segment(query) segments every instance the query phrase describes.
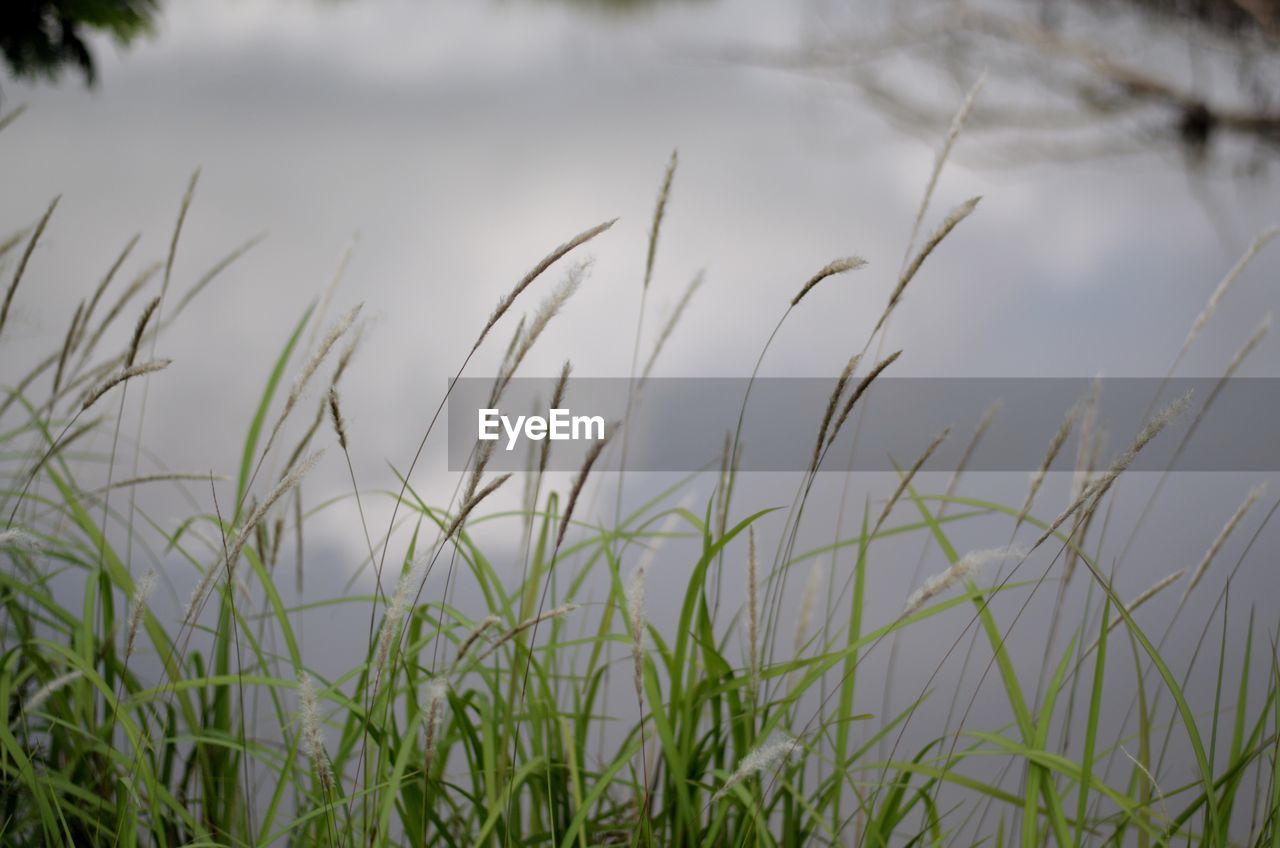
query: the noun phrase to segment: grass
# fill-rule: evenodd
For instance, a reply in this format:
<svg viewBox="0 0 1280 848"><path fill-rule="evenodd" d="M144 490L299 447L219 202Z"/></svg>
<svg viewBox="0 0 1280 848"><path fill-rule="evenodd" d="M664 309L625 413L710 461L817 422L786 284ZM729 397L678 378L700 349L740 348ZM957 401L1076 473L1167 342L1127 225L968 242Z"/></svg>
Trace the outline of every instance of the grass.
<svg viewBox="0 0 1280 848"><path fill-rule="evenodd" d="M1280 673L1273 616L1232 599L1229 586L1277 508L1253 492L1214 540L1179 564L1223 587L1215 604L1179 605L1171 617L1150 619L1146 604L1179 580L1127 599L1116 589L1107 516L1127 464L1169 416L1162 413L1113 464L1094 468L1088 430L1079 434L1080 480L1069 509L1043 516L1042 474L1015 507L964 494L956 476L937 494L917 474L936 441L846 530L844 506L821 547L800 549L805 512L838 431L857 424L864 391L898 356L865 358L922 265L977 204L967 201L907 255L875 331L839 378L818 424L812 463L797 489L759 512L734 509L739 433L729 434L719 477L692 476L626 512L621 488L604 493L609 450L595 453L564 490L540 467L511 480L486 474L487 453L478 450L450 505L428 505L414 485L435 417L390 492L361 487L350 454L365 449L344 422L338 388L359 346L358 307L325 326L327 294L282 332L228 489L178 473L146 473L122 428L127 409L144 422L148 380L161 380L165 333L205 287L252 245L237 248L180 296L170 290L192 179L163 265L144 268L107 311L97 309L137 241L133 239L46 357L13 381L0 401L1 504L9 518L0 535L0 843L7 845L559 845L1175 845L1280 844ZM320 461L346 470L361 525L350 528L374 574L370 594L305 592L307 527L330 516L336 503L304 507L305 474ZM334 674L307 652L299 623L318 614L367 622L360 660ZM877 602L868 584L914 539L947 564L900 601ZM553 250L499 302L457 373L534 284L613 223L589 228ZM1039 668L1020 666L1008 640L1033 599L1060 585ZM494 397L587 271L580 263L510 340ZM0 243L9 271L0 331L44 231L57 224L56 201L30 228ZM142 487L197 492L213 491L181 522L153 519L135 496ZM926 685L895 712L888 692L895 665L942 655ZM660 559L675 624L651 622L644 603L653 564ZM779 312L800 316L819 283L863 264L852 257L824 265ZM647 294L677 159L664 171L642 279ZM700 278L682 300L638 378L642 299L632 377L633 403ZM923 659L897 641L950 624L964 629ZM1164 649L1171 630L1202 614L1190 661ZM948 135L913 228L913 244L971 96ZM782 626L797 601L786 580L795 568L810 569L794 635ZM1218 678L1209 702L1193 698L1187 684L1198 663ZM1236 532L1253 534L1224 582L1222 558ZM1187 337L1190 346L1240 271L1233 269ZM371 497L395 506L387 529L364 520ZM155 600L155 584L193 587L186 605ZM998 547L965 553L956 540L974 526ZM1049 447L1046 469L1083 415L1073 411ZM483 543L491 527L519 544L491 557ZM1079 609L1062 601L1073 568L1086 586ZM108 344L130 310L141 316L119 351ZM595 522L597 495L615 496L614 520ZM163 267L159 292L140 310L133 302ZM491 504L521 485L518 509L492 509ZM327 372L313 416L302 413ZM935 686L960 667L952 693ZM741 604L725 587L745 583Z"/></svg>

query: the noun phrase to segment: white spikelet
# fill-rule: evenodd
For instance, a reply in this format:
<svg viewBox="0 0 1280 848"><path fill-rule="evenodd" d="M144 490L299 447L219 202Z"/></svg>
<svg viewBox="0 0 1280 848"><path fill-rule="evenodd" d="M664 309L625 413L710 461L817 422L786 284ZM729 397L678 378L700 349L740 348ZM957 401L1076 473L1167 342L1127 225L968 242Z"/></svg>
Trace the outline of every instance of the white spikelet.
<svg viewBox="0 0 1280 848"><path fill-rule="evenodd" d="M527 328L512 361L517 364L522 361L546 327L576 292L584 279L588 276L593 265L593 260L589 258L577 263L570 268L563 280L539 306Z"/></svg>
<svg viewBox="0 0 1280 848"><path fill-rule="evenodd" d="M630 621L632 637L633 682L637 696L643 708L643 667L645 651L645 641L644 630L646 622L645 609L645 597L646 581L649 564L648 560L643 560L635 569L625 591L625 597Z"/></svg>
<svg viewBox="0 0 1280 848"><path fill-rule="evenodd" d="M1215 312L1222 299L1253 258L1267 243L1280 234L1280 226L1272 226L1259 235L1237 262L1215 288L1201 312L1194 321L1183 344L1182 353L1189 347Z"/></svg>
<svg viewBox="0 0 1280 848"><path fill-rule="evenodd" d="M914 245L944 166L966 122L987 79L987 73L984 71L969 91L952 120L942 146L936 155L934 164L914 222L908 244L908 254Z"/></svg>
<svg viewBox="0 0 1280 848"><path fill-rule="evenodd" d="M1018 516L1017 522L1019 527L1029 513L1046 476L1066 441L1074 422L1078 407L1073 407L1067 414L1050 442L1048 450L1040 467L1030 474L1028 493Z"/></svg>
<svg viewBox="0 0 1280 848"><path fill-rule="evenodd" d="M1234 374L1248 356L1266 336L1270 331L1273 325L1273 316L1271 312L1267 312L1258 326L1233 357L1224 373L1228 377Z"/></svg>
<svg viewBox="0 0 1280 848"><path fill-rule="evenodd" d="M172 363L172 359L161 359L127 367L117 372L84 394L82 398L80 412L87 410L110 390L119 385L134 378L154 373L165 369Z"/></svg>
<svg viewBox="0 0 1280 848"><path fill-rule="evenodd" d="M1173 419L1181 415L1190 406L1191 396L1190 390L1151 419L1128 449L1117 458L1108 470L1087 484L1071 503L1051 524L1036 542L1036 548L1047 539L1073 514L1088 501L1101 499L1115 481L1132 463L1142 449L1160 433Z"/></svg>
<svg viewBox="0 0 1280 848"><path fill-rule="evenodd" d="M314 764L323 787L327 792L333 788L334 780L325 749L319 712L318 698L311 675L303 671L298 677L299 689L299 706L302 724L303 739L306 749Z"/></svg>
<svg viewBox="0 0 1280 848"><path fill-rule="evenodd" d="M128 626L126 648L126 657L131 656L135 646L136 640L150 597L154 591L157 580L155 571L150 571L136 584L132 599L128 619Z"/></svg>
<svg viewBox="0 0 1280 848"><path fill-rule="evenodd" d="M1186 575L1186 569L1180 569L1166 576L1144 591L1126 606L1125 610L1130 616L1142 606L1169 586L1176 582ZM1106 634L1110 634L1124 621L1124 617L1118 615L1107 627ZM1091 653L1100 645L1101 637L1092 642L1085 654Z"/></svg>
<svg viewBox="0 0 1280 848"><path fill-rule="evenodd" d="M346 312L329 330L323 338L293 384L281 415L276 425L276 430L296 405L305 390L306 386L319 368L336 342L348 331L361 311L363 304L358 304Z"/></svg>
<svg viewBox="0 0 1280 848"><path fill-rule="evenodd" d="M498 639L476 658L475 663L481 662L524 632L543 622L565 616L578 609L578 605L574 603L569 603L526 619L508 630Z"/></svg>
<svg viewBox="0 0 1280 848"><path fill-rule="evenodd" d="M797 740L785 734L778 733L752 751L742 760L737 769L712 797L712 803L717 802L737 785L754 775L774 769L788 758L798 745Z"/></svg>
<svg viewBox="0 0 1280 848"><path fill-rule="evenodd" d="M759 667L758 645L759 641L758 561L754 526L749 526L748 533L747 588L749 657L753 688L758 685Z"/></svg>
<svg viewBox="0 0 1280 848"><path fill-rule="evenodd" d="M246 520L229 553L227 563L232 570L238 561L240 553L259 524L275 504L286 494L295 488L301 481L318 463L324 452L320 450L312 453L295 464L266 497L250 514Z"/></svg>
<svg viewBox="0 0 1280 848"><path fill-rule="evenodd" d="M1136 597L1126 608L1126 612L1132 613L1166 588L1181 579L1186 573L1186 569L1180 569L1166 576ZM1117 619L1113 626L1121 620Z"/></svg>
<svg viewBox="0 0 1280 848"><path fill-rule="evenodd" d="M39 541L36 537L24 530L17 528L13 528L0 532L0 547L5 546L11 546L31 550L38 550L41 546Z"/></svg>
<svg viewBox="0 0 1280 848"><path fill-rule="evenodd" d="M821 562L816 562L811 569L803 594L795 638L795 652L798 656L805 643L812 622L813 612L816 606L818 593L821 587L825 570Z"/></svg>
<svg viewBox="0 0 1280 848"><path fill-rule="evenodd" d="M1021 558L1027 555L1026 547L1019 545L1012 545L1006 547L971 551L944 571L930 578L909 596L903 614L905 616L914 613L930 600L990 563L1010 557Z"/></svg>
<svg viewBox="0 0 1280 848"><path fill-rule="evenodd" d="M445 715L448 684L444 677L436 677L427 685L426 704L423 713L425 740L424 744L425 758L425 770L429 771L437 751L441 729Z"/></svg>
<svg viewBox="0 0 1280 848"><path fill-rule="evenodd" d="M648 566L648 562L642 561L635 569L625 589L625 597L630 621L635 640L642 641L642 634L646 619L645 614L645 598Z"/></svg>
<svg viewBox="0 0 1280 848"><path fill-rule="evenodd" d="M1202 578L1230 535L1251 508L1266 493L1267 485L1264 481L1251 489L1247 496L1223 527L1193 572L1182 598L1183 602Z"/></svg>
<svg viewBox="0 0 1280 848"><path fill-rule="evenodd" d="M83 671L75 670L58 676L36 690L35 694L22 706L22 712L27 715L40 709L51 696L60 689L84 676Z"/></svg>
<svg viewBox="0 0 1280 848"><path fill-rule="evenodd" d="M643 711L643 662L645 651L645 642L644 635L647 619L645 613L645 602L647 575L655 560L661 544L674 529L679 517L679 512L688 506L687 501L682 501L679 509L669 514L658 532L657 541L647 549L634 570L625 591L625 599L631 627L632 641L632 653L634 669L634 686Z"/></svg>
<svg viewBox="0 0 1280 848"><path fill-rule="evenodd" d="M388 606L380 631L375 666L380 674L388 659L393 638L399 638L400 625L408 609L411 594L419 583L419 578L422 570L421 565L425 560L421 560L402 573L397 589Z"/></svg>
<svg viewBox="0 0 1280 848"><path fill-rule="evenodd" d="M458 666L477 641L486 637L488 631L500 623L499 617L491 614L487 616L475 625L460 645L451 670L456 670Z"/></svg>
<svg viewBox="0 0 1280 848"><path fill-rule="evenodd" d="M78 670L74 670L54 678L39 689L22 706L21 712L28 715L38 711L56 691L82 677L84 672Z"/></svg>
<svg viewBox="0 0 1280 848"><path fill-rule="evenodd" d="M1087 487L1093 470L1091 459L1096 451L1098 435L1097 429L1099 408L1099 400L1102 375L1098 374L1092 382L1089 394L1082 402L1083 406L1082 421L1078 444L1069 502L1074 502Z"/></svg>
<svg viewBox="0 0 1280 848"><path fill-rule="evenodd" d="M278 501L301 482L302 478L314 468L323 454L323 450L312 453L295 464L266 497L246 518L239 533L231 544L224 561L206 570L189 599L183 613L183 622L189 625L193 621L192 616L197 615L207 594L224 569L230 581L234 581L235 567L245 546L259 524Z"/></svg>

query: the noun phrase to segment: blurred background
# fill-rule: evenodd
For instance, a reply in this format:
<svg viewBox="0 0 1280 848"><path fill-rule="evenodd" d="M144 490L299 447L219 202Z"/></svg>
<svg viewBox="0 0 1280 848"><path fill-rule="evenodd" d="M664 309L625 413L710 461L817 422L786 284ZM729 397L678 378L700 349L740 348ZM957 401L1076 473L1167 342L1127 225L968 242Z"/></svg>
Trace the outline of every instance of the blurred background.
<svg viewBox="0 0 1280 848"><path fill-rule="evenodd" d="M925 232L962 199L982 194L982 203L926 264L892 321L884 349L904 349L895 376L1163 376L1211 290L1257 234L1280 219L1276 153L1280 151L1280 37L1271 0L909 2L717 0L494 0L422 4L405 0L124 0L92 5L29 0L5 5L0 115L27 108L0 136L0 234L31 225L55 193L63 195L7 326L0 381L10 385L63 336L73 310L135 232L143 236L122 275L164 258L189 174L202 171L173 272L182 290L249 238L266 237L218 277L162 344L176 365L148 393L145 445L174 470L230 471L269 368L303 309L341 275L329 317L360 301L368 327L345 394L359 479L376 488L391 485L386 463L405 466L426 421L496 299L551 247L602 219L622 220L589 247L595 270L527 359L522 374L552 377L568 357L580 377L628 375L653 203L671 150L681 155L657 255L644 350L695 273L707 278L655 367L655 376L745 376L794 289L831 258L858 253L869 267L826 284L786 326L763 364L763 375L833 377L864 341L897 277L918 205L951 117L982 74L987 82L938 186ZM1280 249L1257 255L1181 366L1180 376L1217 376L1275 301ZM446 499L453 488L440 438L428 445L424 493ZM1280 375L1280 346L1264 339L1239 375ZM492 374L510 328L503 326L467 373ZM360 551L344 529L328 541ZM349 487L335 467L333 491Z"/></svg>
<svg viewBox="0 0 1280 848"><path fill-rule="evenodd" d="M870 265L816 289L781 332L761 370L767 376L832 377L864 342L897 278L917 208L952 115L983 73L986 85L939 183L925 231L963 199L982 194L980 207L930 258L893 318L885 349L905 349L896 376L1164 376L1211 290L1260 232L1280 220L1280 5L1270 0L994 0L987 2L696 0L260 0L97 3L83 20L58 0L10 0L0 15L6 73L0 86L0 116L26 108L0 135L0 238L35 222L55 193L63 199L33 258L0 351L0 383L11 385L63 337L74 308L136 231L143 234L128 271L166 255L179 202L194 168L201 175L177 254L173 284L184 290L236 246L264 232L162 339L158 352L176 363L148 389L143 466L231 474L268 370L302 312L341 273L331 315L359 301L369 325L343 394L360 486L385 490L408 461L447 384L499 296L551 247L603 219L621 221L589 246L595 269L528 358L523 374L552 377L568 357L580 376L628 375L652 209L672 149L680 158L657 254L644 349L695 273L707 278L653 372L662 376L745 376L797 286L833 257L860 254ZM1258 475L1177 474L1132 552L1123 584L1130 595L1178 567L1192 567ZM1181 376L1217 376L1277 300L1280 246L1271 245L1248 267L1179 368ZM363 542L346 501L314 527L315 592L336 591L359 564ZM809 515L828 543L838 506L888 494L890 477L866 474L850 492L834 474ZM413 480L428 501L445 503L457 486L435 438ZM916 536L882 575L886 614L900 610L922 542ZM795 480L764 474L747 481L740 508L790 502ZM1027 491L1025 474L973 475L972 492L1017 505ZM332 456L309 483L310 504L350 493L346 469ZM1115 526L1132 525L1154 483L1138 475L1116 504ZM1280 345L1266 338L1238 374L1280 377ZM1254 562L1239 575L1254 600L1276 600L1275 578ZM508 318L468 374L492 374L514 322ZM900 677L907 700L932 669L931 660ZM1046 494L1046 516L1066 504L1066 474ZM636 501L663 481L627 478ZM386 523L386 502L372 503L373 524ZM1000 544L977 529L974 547ZM598 514L612 515L611 494L603 494ZM1112 434L1115 451L1133 434ZM211 506L197 486L191 502Z"/></svg>

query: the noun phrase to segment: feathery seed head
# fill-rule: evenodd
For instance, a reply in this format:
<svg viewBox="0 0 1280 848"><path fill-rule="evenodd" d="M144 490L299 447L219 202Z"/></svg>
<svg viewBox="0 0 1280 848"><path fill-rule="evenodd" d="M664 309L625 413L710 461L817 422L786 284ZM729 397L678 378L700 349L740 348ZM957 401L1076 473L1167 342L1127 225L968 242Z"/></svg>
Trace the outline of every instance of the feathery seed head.
<svg viewBox="0 0 1280 848"><path fill-rule="evenodd" d="M436 756L447 704L448 683L445 677L436 677L429 682L426 689L426 704L423 712L424 732L424 772L429 773Z"/></svg>
<svg viewBox="0 0 1280 848"><path fill-rule="evenodd" d="M754 525L750 525L748 529L747 595L748 607L748 633L750 662L753 679L758 676L759 668L758 646L759 642L758 575L758 565L756 539Z"/></svg>
<svg viewBox="0 0 1280 848"><path fill-rule="evenodd" d="M0 532L0 547L9 546L35 551L41 547L41 542L34 536L21 528L12 528Z"/></svg>
<svg viewBox="0 0 1280 848"><path fill-rule="evenodd" d="M336 387L331 386L328 393L328 406L331 418L341 449L346 451L348 447L345 422L341 413Z"/></svg>
<svg viewBox="0 0 1280 848"><path fill-rule="evenodd" d="M331 791L334 785L334 778L326 753L320 718L318 696L311 676L303 671L298 677L299 689L299 707L301 718L304 745L317 771L322 787L326 792Z"/></svg>
<svg viewBox="0 0 1280 848"><path fill-rule="evenodd" d="M643 639L643 630L646 618L645 613L645 595L648 563L642 561L635 569L625 589L625 596L634 639L639 642Z"/></svg>
<svg viewBox="0 0 1280 848"><path fill-rule="evenodd" d="M1079 408L1077 404L1070 409L1051 440L1047 453L1040 467L1031 474L1029 490L1018 517L1018 526L1022 523L1031 510L1033 503L1046 475L1066 442L1073 426Z"/></svg>
<svg viewBox="0 0 1280 848"><path fill-rule="evenodd" d="M509 310L521 293L548 268L566 254L611 228L618 219L615 218L584 231L556 248L531 269L499 303L486 323L473 345L472 350L478 349L492 328Z"/></svg>
<svg viewBox="0 0 1280 848"><path fill-rule="evenodd" d="M32 232L30 238L17 266L11 282L0 305L0 332L2 332L5 324L17 289L24 275L25 270L36 245L44 231L60 200L61 195L57 195L52 201Z"/></svg>
<svg viewBox="0 0 1280 848"><path fill-rule="evenodd" d="M128 620L128 633L126 647L126 657L132 654L143 617L150 598L156 586L157 578L155 571L149 571L136 584L131 603Z"/></svg>
<svg viewBox="0 0 1280 848"><path fill-rule="evenodd" d="M21 711L22 715L30 715L38 711L54 693L83 676L83 672L78 669L63 674L51 680L36 691L27 701L22 704Z"/></svg>
<svg viewBox="0 0 1280 848"><path fill-rule="evenodd" d="M907 264L885 308L873 329L873 334L879 331L901 299L907 286L915 276L924 262L933 251L950 233L956 226L973 212L982 197L976 195L953 209L934 232L924 243L911 262Z"/></svg>
<svg viewBox="0 0 1280 848"><path fill-rule="evenodd" d="M860 268L867 264L863 258L856 256L849 256L834 260L822 268L805 283L793 298L790 304L793 308L816 286L827 278Z"/></svg>
<svg viewBox="0 0 1280 848"><path fill-rule="evenodd" d="M1007 547L971 551L944 571L930 578L909 596L902 615L907 616L919 610L927 602L956 584L963 581L980 569L991 563L1011 557L1021 559L1029 553L1023 545L1012 545Z"/></svg>
<svg viewBox="0 0 1280 848"><path fill-rule="evenodd" d="M335 344L350 328L364 305L360 303L351 308L333 325L322 339L315 351L295 380L281 413L273 427L268 443L272 441L301 397L306 387Z"/></svg>
<svg viewBox="0 0 1280 848"><path fill-rule="evenodd" d="M655 262L658 239L667 206L674 177L678 162L678 150L673 150L665 171L662 184L656 204L650 232L643 283L643 288L647 290L650 283Z"/></svg>
<svg viewBox="0 0 1280 848"><path fill-rule="evenodd" d="M456 669L460 663L478 640L485 636L488 630L498 625L500 621L498 616L490 614L475 625L460 645L452 668Z"/></svg>
<svg viewBox="0 0 1280 848"><path fill-rule="evenodd" d="M795 652L798 657L806 641L812 621L813 613L816 606L818 594L820 590L825 569L821 561L817 561L810 570L803 594L795 637Z"/></svg>
<svg viewBox="0 0 1280 848"><path fill-rule="evenodd" d="M1037 547L1047 539L1073 514L1088 501L1096 503L1104 496L1114 482L1129 466L1144 447L1151 441L1176 417L1182 414L1190 404L1191 392L1189 391L1156 415L1146 424L1135 440L1125 452L1119 456L1108 470L1085 486L1068 507L1050 525L1039 538L1033 547Z"/></svg>
<svg viewBox="0 0 1280 848"><path fill-rule="evenodd" d="M902 355L902 349L892 353L876 364L871 370L860 382L845 402L835 423L830 429L827 441L828 448L833 444L856 404L869 389L876 379L892 364Z"/></svg>
<svg viewBox="0 0 1280 848"><path fill-rule="evenodd" d="M146 306L138 319L125 361L125 367L132 366L134 362L148 323L159 307L162 298L156 295Z"/></svg>
<svg viewBox="0 0 1280 848"><path fill-rule="evenodd" d="M160 371L172 364L172 359L160 359L125 368L108 378L98 386L87 393L84 397L81 404L81 412L89 409L93 404L114 387L136 377Z"/></svg>
<svg viewBox="0 0 1280 848"><path fill-rule="evenodd" d="M1280 233L1280 224L1269 228L1259 235L1236 263L1214 289L1201 312L1192 323L1182 347L1182 353L1190 346L1216 311L1223 298L1253 258L1263 247Z"/></svg>
<svg viewBox="0 0 1280 848"><path fill-rule="evenodd" d="M1255 503L1264 496L1267 489L1267 484L1265 480L1253 487L1239 506L1225 524L1199 563L1194 571L1183 596L1184 601L1200 581L1229 537Z"/></svg>
<svg viewBox="0 0 1280 848"><path fill-rule="evenodd" d="M640 383L647 381L660 354L689 305L692 299L703 284L705 275L705 270L699 270L686 288L681 298L673 309L658 336L648 360L641 374Z"/></svg>
<svg viewBox="0 0 1280 848"><path fill-rule="evenodd" d="M712 797L712 803L717 802L728 794L737 785L754 775L775 769L787 759L799 744L797 740L783 733L776 733L743 758L737 769Z"/></svg>
<svg viewBox="0 0 1280 848"><path fill-rule="evenodd" d="M880 528L891 513L894 507L916 475L934 453L950 435L950 426L939 433L902 478L897 488L887 502L875 524L872 531L873 536L878 533Z"/></svg>
<svg viewBox="0 0 1280 848"><path fill-rule="evenodd" d="M618 425L613 425L606 431L603 439L596 441L589 450L582 466L572 485L566 508L559 525L557 533L555 548L558 549L562 543L571 521L574 510L582 490L594 464L598 459L604 448L616 431Z"/></svg>

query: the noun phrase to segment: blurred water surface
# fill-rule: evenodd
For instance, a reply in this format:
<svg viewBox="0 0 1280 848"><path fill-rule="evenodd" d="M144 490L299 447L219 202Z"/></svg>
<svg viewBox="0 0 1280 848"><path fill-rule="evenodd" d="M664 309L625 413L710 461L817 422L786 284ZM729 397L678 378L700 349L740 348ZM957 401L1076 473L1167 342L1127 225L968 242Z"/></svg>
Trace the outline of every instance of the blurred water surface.
<svg viewBox="0 0 1280 848"><path fill-rule="evenodd" d="M628 2L350 0L343 2L185 0L165 7L155 36L124 52L99 43L100 86L4 84L5 109L26 102L30 109L0 136L0 234L30 224L56 192L64 199L33 260L4 341L0 381L9 385L61 339L72 311L134 231L144 236L128 270L165 256L180 196L194 167L202 174L175 263L174 286L185 289L225 253L261 231L269 236L213 285L159 346L176 364L150 385L143 438L149 452L177 470L232 472L262 383L293 324L351 251L333 309L361 301L371 324L343 392L357 478L370 489L392 486L387 461L404 468L438 399L498 297L551 247L597 221L622 219L592 245L594 272L530 355L524 373L550 377L568 356L580 376L621 377L629 372L650 218L664 163L677 146L681 158L661 239L643 348L690 278L705 267L706 282L654 370L664 376L745 376L794 290L828 260L856 252L870 265L818 288L787 322L761 372L773 376L833 376L863 344L897 277L918 204L951 113L984 69L988 87L938 186L926 230L962 199L982 194L982 203L929 260L893 318L885 349L903 349L898 376L1163 376L1210 291L1257 233L1280 218L1272 145L1265 132L1193 125L1197 100L1265 116L1272 59L1254 34L1153 17L1120 3L1072 6L1066 20L1045 20L1047 4L1002 3L985 9L1107 51L1196 96L1184 103L1145 99L1137 105L1044 46L1029 66L1026 43L981 34L936 46L937 4L776 3L763 0ZM1132 592L1197 559L1257 475L1179 477L1127 565ZM1280 246L1273 245L1243 275L1180 367L1181 376L1217 376L1266 312L1276 307ZM313 586L337 586L361 556L353 506L314 528L313 558L333 565ZM443 502L454 490L438 437L414 478L425 497ZM746 486L740 508L789 502L795 482L767 476ZM809 523L829 543L844 484L834 481L815 496ZM900 608L920 540L912 541L883 591L886 614ZM1025 475L976 476L976 493L1020 504ZM1270 337L1248 358L1241 376L1280 375L1280 347ZM350 490L337 460L318 469L310 502ZM468 373L491 373L515 321L508 317ZM1255 566L1241 573L1255 599L1274 598L1276 583ZM888 477L868 475L847 503L889 492ZM1150 480L1116 509L1116 527L1135 519ZM917 691L931 667L923 663L899 681L902 693ZM612 515L611 476L592 509ZM1066 501L1066 480L1050 490L1049 514ZM558 275L553 273L521 306L530 310ZM159 520L188 506L152 503ZM388 516L382 501L369 505L376 525ZM658 485L637 474L637 493ZM1004 542L974 535L975 548ZM1112 434L1116 451L1132 434Z"/></svg>

